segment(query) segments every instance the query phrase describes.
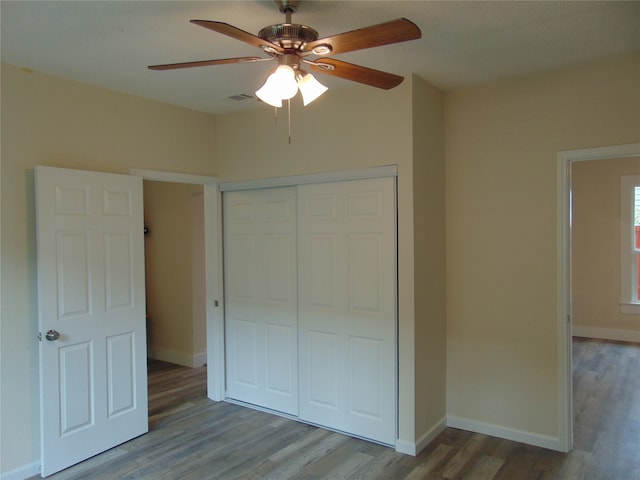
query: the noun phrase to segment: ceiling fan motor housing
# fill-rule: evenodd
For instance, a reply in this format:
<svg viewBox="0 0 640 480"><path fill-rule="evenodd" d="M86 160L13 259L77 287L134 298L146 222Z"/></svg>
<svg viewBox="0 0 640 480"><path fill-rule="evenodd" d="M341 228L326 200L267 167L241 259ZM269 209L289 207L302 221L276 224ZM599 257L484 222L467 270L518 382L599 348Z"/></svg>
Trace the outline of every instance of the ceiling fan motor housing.
<svg viewBox="0 0 640 480"><path fill-rule="evenodd" d="M285 49L290 49L298 51L302 51L307 43L314 41L318 39L318 35L317 31L310 27L305 25L286 23L267 26L260 30L258 36L263 39L280 46Z"/></svg>

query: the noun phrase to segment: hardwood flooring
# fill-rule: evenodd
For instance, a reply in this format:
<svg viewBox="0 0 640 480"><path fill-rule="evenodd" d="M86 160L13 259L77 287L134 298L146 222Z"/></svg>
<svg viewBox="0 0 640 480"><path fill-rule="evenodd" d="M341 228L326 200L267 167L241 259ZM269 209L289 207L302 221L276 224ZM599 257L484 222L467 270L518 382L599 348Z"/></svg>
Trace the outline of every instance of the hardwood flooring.
<svg viewBox="0 0 640 480"><path fill-rule="evenodd" d="M416 458L400 454L389 448L225 402L214 402L206 399L206 367L192 369L155 361L149 363L149 433L50 477L55 480L108 480L119 479L166 480L235 479L314 480L318 479L451 480L640 480L640 345L588 339L574 339L574 383L575 449L569 455L470 432L447 428Z"/></svg>
<svg viewBox="0 0 640 480"><path fill-rule="evenodd" d="M640 344L632 344L620 342L582 338L574 340L574 379L574 452L580 454L581 468L585 473L581 478L608 479L640 479Z"/></svg>

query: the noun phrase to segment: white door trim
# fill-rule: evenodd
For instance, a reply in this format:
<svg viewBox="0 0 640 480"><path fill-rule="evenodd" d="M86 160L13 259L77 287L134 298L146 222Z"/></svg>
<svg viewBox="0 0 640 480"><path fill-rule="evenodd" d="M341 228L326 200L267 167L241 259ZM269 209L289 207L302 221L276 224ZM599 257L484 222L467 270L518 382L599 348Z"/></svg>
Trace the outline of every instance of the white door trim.
<svg viewBox="0 0 640 480"><path fill-rule="evenodd" d="M215 177L141 169L130 169L130 174L148 180L203 185L204 195L205 266L206 325L207 361L207 396L214 401L220 401L224 399L224 330L222 284L222 256L220 196L219 185L219 179Z"/></svg>
<svg viewBox="0 0 640 480"><path fill-rule="evenodd" d="M558 428L559 450L567 452L573 448L573 407L572 384L572 366L571 301L570 266L571 252L570 248L571 242L570 216L571 212L571 184L570 171L572 162L640 156L640 143L564 151L558 152L558 215L557 234L558 256L557 270L558 282L558 307L557 311L558 329L558 341L557 345L558 357L558 381L559 423Z"/></svg>
<svg viewBox="0 0 640 480"><path fill-rule="evenodd" d="M130 169L130 174L132 175L141 177L146 180L160 181L176 183L207 185L215 185L221 181L216 177L195 175L189 174L161 171L142 169Z"/></svg>
<svg viewBox="0 0 640 480"><path fill-rule="evenodd" d="M397 176L397 165L389 165L362 169L338 171L308 174L239 181L235 181L223 182L219 184L220 191L230 191L299 185L363 179L387 177L393 177Z"/></svg>

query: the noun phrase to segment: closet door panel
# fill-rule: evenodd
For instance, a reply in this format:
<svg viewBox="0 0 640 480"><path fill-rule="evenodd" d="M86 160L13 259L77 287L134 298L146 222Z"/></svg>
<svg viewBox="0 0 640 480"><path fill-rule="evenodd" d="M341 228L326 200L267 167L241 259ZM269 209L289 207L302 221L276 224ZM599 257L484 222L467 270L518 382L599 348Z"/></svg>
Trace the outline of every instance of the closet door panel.
<svg viewBox="0 0 640 480"><path fill-rule="evenodd" d="M234 367L234 382L238 385L247 388L256 389L258 388L257 335L258 326L257 322L244 319L236 315L233 324L233 341L232 350L235 354L232 360Z"/></svg>
<svg viewBox="0 0 640 480"><path fill-rule="evenodd" d="M392 445L396 442L396 273L395 222L395 182L393 178L376 179L298 186L298 241L300 366L300 419Z"/></svg>
<svg viewBox="0 0 640 480"><path fill-rule="evenodd" d="M338 369L338 339L337 334L310 330L306 334L306 346L307 358L305 371L308 376L308 390L307 399L309 403L330 411L337 412L340 387Z"/></svg>
<svg viewBox="0 0 640 480"><path fill-rule="evenodd" d="M296 260L296 194L294 187L224 193L225 274L227 397L293 415L298 415L297 324L297 283Z"/></svg>

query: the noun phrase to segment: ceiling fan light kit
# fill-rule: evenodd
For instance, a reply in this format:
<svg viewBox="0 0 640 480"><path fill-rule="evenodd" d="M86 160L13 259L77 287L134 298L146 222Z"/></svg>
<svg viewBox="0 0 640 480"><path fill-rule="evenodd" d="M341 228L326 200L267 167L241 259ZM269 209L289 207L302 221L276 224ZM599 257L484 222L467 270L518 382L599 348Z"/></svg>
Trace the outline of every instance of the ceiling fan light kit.
<svg viewBox="0 0 640 480"><path fill-rule="evenodd" d="M282 107L282 100L287 100L296 95L298 88L294 70L290 67L286 65L281 65L276 68L274 72L270 74L265 83L255 94L266 103L276 107Z"/></svg>
<svg viewBox="0 0 640 480"><path fill-rule="evenodd" d="M314 71L384 89L392 89L404 80L401 76L337 60L327 56L402 42L421 38L421 30L412 22L403 18L323 38L318 38L318 32L309 26L291 23L291 17L301 2L297 1L275 0L281 13L285 14L285 23L264 27L255 35L223 22L200 20L190 20L195 24L262 49L269 57L242 57L148 66L149 69L162 71L194 67L238 63L253 63L261 61L278 60L278 66L269 76L261 88L256 91L257 97L272 106L282 107L282 100L292 98L300 88L305 107L328 89L311 75L300 68L301 63L309 64ZM305 58L311 55L321 57L315 60Z"/></svg>
<svg viewBox="0 0 640 480"><path fill-rule="evenodd" d="M329 89L320 83L312 74L299 69L295 72L290 66L280 65L274 72L270 74L263 86L255 92L257 97L264 102L274 107L278 108L282 107L282 101L293 98L299 90L303 99L303 105L305 106L312 102Z"/></svg>
<svg viewBox="0 0 640 480"><path fill-rule="evenodd" d="M301 59L296 55L287 53L277 57L279 64L277 68L270 73L262 87L255 92L257 97L264 102L274 107L281 108L283 100L287 100L293 98L299 90L303 98L303 103L305 106L317 98L327 90L327 87L323 85L313 77L310 73L306 72L300 68Z"/></svg>
<svg viewBox="0 0 640 480"><path fill-rule="evenodd" d="M303 99L303 105L306 106L328 90L328 88L317 80L312 74L299 70L298 75L298 87Z"/></svg>

